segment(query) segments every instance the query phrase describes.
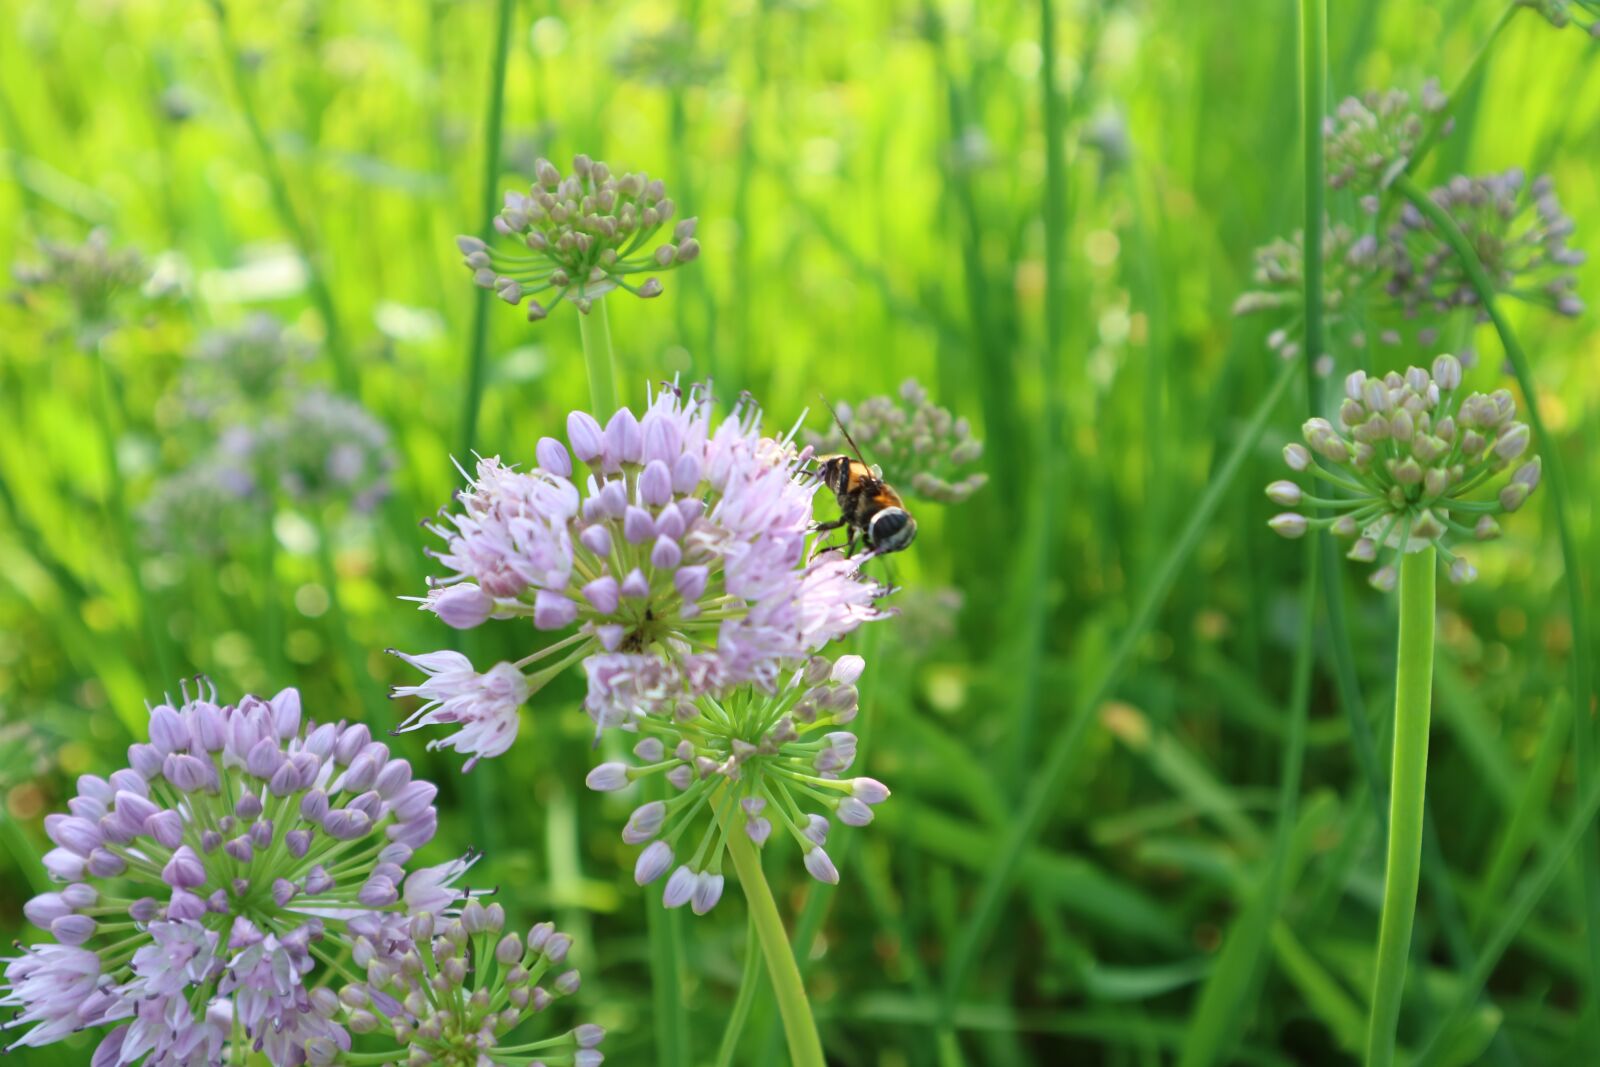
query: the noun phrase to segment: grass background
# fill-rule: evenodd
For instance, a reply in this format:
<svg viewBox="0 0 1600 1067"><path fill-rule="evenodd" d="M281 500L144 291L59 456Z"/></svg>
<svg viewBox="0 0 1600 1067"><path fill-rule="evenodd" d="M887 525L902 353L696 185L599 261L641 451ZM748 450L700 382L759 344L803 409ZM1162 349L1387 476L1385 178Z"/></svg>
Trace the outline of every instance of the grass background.
<svg viewBox="0 0 1600 1067"><path fill-rule="evenodd" d="M610 316L629 394L662 377L715 375L723 394L750 389L784 427L816 396L857 400L916 376L985 438L990 485L965 506L921 505L918 545L896 563L907 616L886 628L869 671L865 768L896 791L844 861L809 968L825 1044L841 1064L1344 1062L1362 1034L1382 872L1376 820L1338 703L1334 645L1319 613L1312 650L1307 767L1287 853L1273 845L1306 554L1268 533L1262 488L1306 412L1297 377L1234 477L1084 733L968 982L946 995L951 949L970 928L976 892L1040 767L1179 544L1178 532L1281 372L1257 323L1229 317L1256 245L1296 227L1301 209L1296 20L1283 4L1056 3L1048 43L1037 4L509 3L501 189L526 182L535 158L583 152L662 177L684 212L700 216L704 254L651 303L615 299ZM96 409L97 370L53 308L20 297L0 303L0 933L26 938L20 905L38 886L42 816L63 806L75 775L115 767L150 698L201 671L227 695L300 685L310 715L394 721L380 694L407 672L381 650L444 647L446 631L396 598L421 592L429 538L414 525L454 489L477 300L450 237L481 228L496 2L228 3L225 36L213 6L193 0L9 0L0 37L0 258L29 260L36 234L77 240L93 225L188 267L193 298L106 343L120 481L114 492ZM1572 649L1557 542L1541 506L1509 520L1506 541L1474 551L1480 582L1443 590L1430 797L1437 848L1423 891L1403 1044L1417 1044L1452 999L1526 865L1555 847L1571 797L1569 659ZM489 848L477 874L523 922L554 915L581 935L582 1014L609 1027L613 1062L711 1062L739 975L745 919L735 894L710 918L679 917L688 1057L657 1045L644 910L619 833L626 803L584 791L588 729L572 677L540 694L515 750L474 780L412 739L399 745L441 784L442 831L426 858ZM112 498L136 507L188 454L170 399L197 334L260 309L323 343L308 378L346 382L394 435L394 495L372 516L276 507L272 574L260 538L226 560L144 551L135 583ZM1514 20L1421 180L1521 166L1552 174L1583 248L1600 228L1597 44L1525 13ZM1600 1057L1576 865L1570 863L1503 959L1444 1062L1569 1063ZM499 305L489 308L479 450L522 461L588 397L574 317L566 309L536 327ZM1496 3L1368 3L1337 4L1329 28L1330 95L1460 76L1501 9ZM1600 353L1593 314L1571 322L1513 306L1573 488L1579 542L1600 559L1594 500ZM1341 568L1354 677L1382 744L1393 669L1393 604ZM820 892L781 845L767 861L784 909L796 914ZM782 1062L769 1003L759 1001L738 1062ZM1495 337L1458 327L1447 343L1481 347L1476 387L1504 385ZM1341 369L1390 369L1432 351L1338 352ZM1280 907L1253 911L1273 859L1285 860ZM83 1063L83 1044L21 1055L26 1064ZM502 626L473 639L486 659L517 647ZM943 589L960 591L959 613L931 608Z"/></svg>

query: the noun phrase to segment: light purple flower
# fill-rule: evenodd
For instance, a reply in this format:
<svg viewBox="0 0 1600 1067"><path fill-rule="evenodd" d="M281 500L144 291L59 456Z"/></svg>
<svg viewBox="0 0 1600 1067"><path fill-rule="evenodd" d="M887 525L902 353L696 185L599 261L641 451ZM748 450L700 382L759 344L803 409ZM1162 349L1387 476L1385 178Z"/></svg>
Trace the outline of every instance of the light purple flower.
<svg viewBox="0 0 1600 1067"><path fill-rule="evenodd" d="M445 543L437 558L450 572L422 604L454 626L490 618L529 618L540 631L576 631L519 661L479 675L458 652L405 657L430 676L423 684L395 690L429 702L401 727L458 723L463 729L446 743L477 758L505 751L516 730L515 707L570 665L581 661L589 687L584 707L598 727L634 728L641 716L668 713L681 701L747 684L772 692L786 669L883 613L875 604L886 592L839 553L810 554L816 479L804 471L809 452L761 433L759 409L746 398L717 421L707 392L665 387L652 398L642 417L623 407L603 424L581 411L568 417L570 454L551 438L540 443L538 467L524 473L491 458L479 460L471 483L456 496L461 508L430 527ZM589 469L581 479L571 468L574 456Z"/></svg>

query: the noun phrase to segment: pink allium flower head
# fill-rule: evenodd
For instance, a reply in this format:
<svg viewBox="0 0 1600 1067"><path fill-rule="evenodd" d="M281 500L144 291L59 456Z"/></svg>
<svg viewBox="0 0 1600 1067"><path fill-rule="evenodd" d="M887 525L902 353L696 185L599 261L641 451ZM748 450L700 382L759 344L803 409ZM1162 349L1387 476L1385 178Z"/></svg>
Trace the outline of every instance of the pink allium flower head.
<svg viewBox="0 0 1600 1067"><path fill-rule="evenodd" d="M589 687L584 707L597 726L635 729L642 717L670 712L679 702L749 684L772 692L784 670L882 613L875 604L886 590L861 575L858 562L834 552L809 555L816 480L802 471L809 453L761 432L759 408L743 397L726 418L714 419L708 392L667 386L654 395L641 417L624 407L602 421L580 411L566 419L570 452L550 437L539 441L537 467L523 472L492 458L480 459L468 486L456 495L461 508L430 527L445 543L436 556L451 572L422 603L454 627L493 618L527 617L539 631L575 631L515 664L502 664L481 676L456 652L405 657L430 676L422 685L398 688L396 695L420 695L429 702L401 728L460 723L462 731L445 742L476 759L505 751L516 729L515 706L563 670L581 661ZM521 672L527 684L520 689L507 671ZM581 478L571 465L574 459L588 469Z"/></svg>

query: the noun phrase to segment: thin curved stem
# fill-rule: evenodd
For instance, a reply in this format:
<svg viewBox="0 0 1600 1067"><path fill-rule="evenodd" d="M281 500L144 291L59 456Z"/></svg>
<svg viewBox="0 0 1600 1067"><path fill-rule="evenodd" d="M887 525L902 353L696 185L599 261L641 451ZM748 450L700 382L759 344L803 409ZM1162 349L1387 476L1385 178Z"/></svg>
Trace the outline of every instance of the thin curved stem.
<svg viewBox="0 0 1600 1067"><path fill-rule="evenodd" d="M481 191L481 206L484 217L483 235L488 234L496 203L501 154L505 84L509 50L511 12L514 0L497 0L494 61L492 65L484 130L484 167ZM477 289L467 369L467 382L462 419L462 449L458 460L464 464L470 464L475 438L484 383L491 293L485 289Z"/></svg>
<svg viewBox="0 0 1600 1067"><path fill-rule="evenodd" d="M760 985L762 956L758 951L757 936L753 915L747 924L746 954L739 988L720 1047L715 1067L733 1067L740 1039Z"/></svg>
<svg viewBox="0 0 1600 1067"><path fill-rule="evenodd" d="M1388 1067L1392 1064L1412 934L1421 864L1434 652L1437 550L1431 545L1421 552L1402 555L1399 577L1399 622L1396 700L1387 863L1366 1058L1367 1067Z"/></svg>
<svg viewBox="0 0 1600 1067"><path fill-rule="evenodd" d="M1405 167L1405 173L1413 173L1443 135L1447 125L1452 118L1455 106L1483 73L1494 44L1518 10L1528 5L1522 0L1511 0L1499 17L1461 78L1448 96L1445 106L1435 114L1422 139L1414 150Z"/></svg>
<svg viewBox="0 0 1600 1067"><path fill-rule="evenodd" d="M1081 746L1096 709L1120 679L1134 651L1142 641L1181 570L1210 523L1244 461L1258 444L1270 417L1296 375L1297 365L1287 361L1228 452L1137 605L1132 618L1093 684L1086 688L1068 720L1059 728L1031 779L1031 784L992 860L971 915L952 949L946 970L943 997L946 1013L959 998L972 965L990 935L1026 851L1041 829Z"/></svg>
<svg viewBox="0 0 1600 1067"><path fill-rule="evenodd" d="M781 918L754 845L725 810L718 810L718 817L724 825L728 851L746 898L751 922L761 948L783 1022L793 1067L826 1067L822 1048L802 979Z"/></svg>

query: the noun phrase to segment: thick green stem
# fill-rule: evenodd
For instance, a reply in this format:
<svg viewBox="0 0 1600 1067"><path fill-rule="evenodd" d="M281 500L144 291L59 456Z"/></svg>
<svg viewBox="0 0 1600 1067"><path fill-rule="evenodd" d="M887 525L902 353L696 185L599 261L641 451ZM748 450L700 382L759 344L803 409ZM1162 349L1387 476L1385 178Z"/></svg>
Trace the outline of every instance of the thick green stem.
<svg viewBox="0 0 1600 1067"><path fill-rule="evenodd" d="M662 1067L684 1067L691 1062L683 997L683 972L679 913L657 906L654 900L645 901L649 947L652 995L655 1020L657 1063ZM650 786L652 799L667 799L668 786L664 780L656 779Z"/></svg>
<svg viewBox="0 0 1600 1067"><path fill-rule="evenodd" d="M792 1067L825 1067L825 1058L802 979L781 918L754 845L727 811L718 811L726 832L727 848L747 901L750 919L761 948L787 1037Z"/></svg>
<svg viewBox="0 0 1600 1067"><path fill-rule="evenodd" d="M1366 1060L1368 1067L1388 1067L1394 1060L1396 1036L1412 934L1421 861L1434 649L1435 615L1436 551L1431 545L1421 552L1403 554L1399 577L1399 625L1394 736L1387 863Z"/></svg>
<svg viewBox="0 0 1600 1067"><path fill-rule="evenodd" d="M610 334L605 298L594 300L588 313L579 313L580 333L586 363L594 416L603 426L618 409L615 381L615 363Z"/></svg>
<svg viewBox="0 0 1600 1067"><path fill-rule="evenodd" d="M489 236L497 198L501 152L505 84L510 38L510 23L513 0L497 0L495 51L491 72L484 130L484 167L480 203L484 220L482 236ZM485 289L477 289L467 369L467 381L461 425L462 445L459 461L470 466L484 383L491 293Z"/></svg>

